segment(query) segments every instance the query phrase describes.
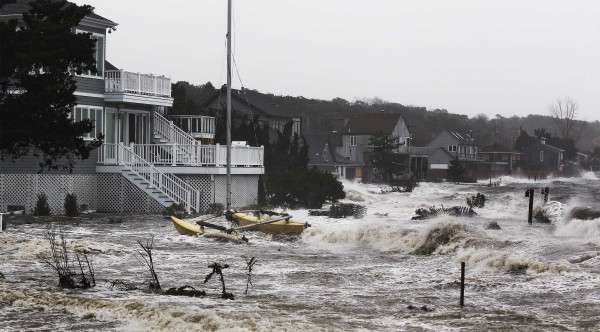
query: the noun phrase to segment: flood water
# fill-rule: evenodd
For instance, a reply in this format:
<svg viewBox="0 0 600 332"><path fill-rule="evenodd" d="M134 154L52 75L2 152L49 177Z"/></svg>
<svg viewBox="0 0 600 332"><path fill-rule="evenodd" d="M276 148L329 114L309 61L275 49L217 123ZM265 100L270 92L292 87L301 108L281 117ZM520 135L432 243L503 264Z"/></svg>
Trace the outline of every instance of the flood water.
<svg viewBox="0 0 600 332"><path fill-rule="evenodd" d="M600 220L569 220L561 215L576 206L599 208L600 182L591 172L580 178L537 181L503 178L499 187L489 187L484 184L423 183L411 193L395 193L381 186L344 183L348 202L364 205L368 209L364 218L333 219L308 216L308 210L288 211L298 219L313 224L299 237L279 237L247 231L248 244L223 243L213 239L177 235L171 223L159 216L123 216L124 223L110 223L97 219L65 224L62 228L70 249L89 252L95 268L97 286L88 290L65 290L57 287L58 279L40 257L50 248L44 237L45 225L38 223L11 225L0 236L0 270L6 277L0 280L0 331L191 331L214 330L252 331L288 330L387 331L495 330L562 331L600 330ZM137 242L153 236L156 270L163 289L188 285L207 291L207 297L198 298L158 295L139 290L126 291L109 287L111 281L120 280L144 286L147 275ZM485 207L475 209L479 215L472 217L441 216L428 220L410 220L422 204L448 207L465 204L466 198L483 193L487 199ZM550 200L560 202L552 223L528 225L526 189L535 188L535 205L543 204L540 189L550 187ZM235 294L235 300L220 299L221 285L216 277L203 284L212 262L227 263L224 275L227 291ZM459 306L461 262L466 262L465 307ZM256 257L251 285L245 295L247 279L246 260ZM496 222L501 229L486 229L489 222Z"/></svg>

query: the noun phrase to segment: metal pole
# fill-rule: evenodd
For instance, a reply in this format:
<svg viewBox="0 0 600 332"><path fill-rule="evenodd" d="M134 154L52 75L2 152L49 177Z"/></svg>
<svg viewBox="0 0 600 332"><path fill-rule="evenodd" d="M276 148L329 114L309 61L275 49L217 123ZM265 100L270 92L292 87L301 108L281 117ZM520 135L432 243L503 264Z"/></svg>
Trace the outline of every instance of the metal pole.
<svg viewBox="0 0 600 332"><path fill-rule="evenodd" d="M464 306L464 290L465 272L465 262L461 262L461 279L460 301L460 306Z"/></svg>
<svg viewBox="0 0 600 332"><path fill-rule="evenodd" d="M231 207L231 29L232 7L232 0L228 0L228 12L227 35L227 92L226 96L227 102L227 120L226 124L227 128L226 138L227 142L226 163L226 207L228 211Z"/></svg>
<svg viewBox="0 0 600 332"><path fill-rule="evenodd" d="M527 190L526 191L526 197L529 197L528 217L528 222L531 226L532 224L533 206L534 191L533 189L529 189Z"/></svg>
<svg viewBox="0 0 600 332"><path fill-rule="evenodd" d="M0 232L3 232L3 213L0 213Z"/></svg>

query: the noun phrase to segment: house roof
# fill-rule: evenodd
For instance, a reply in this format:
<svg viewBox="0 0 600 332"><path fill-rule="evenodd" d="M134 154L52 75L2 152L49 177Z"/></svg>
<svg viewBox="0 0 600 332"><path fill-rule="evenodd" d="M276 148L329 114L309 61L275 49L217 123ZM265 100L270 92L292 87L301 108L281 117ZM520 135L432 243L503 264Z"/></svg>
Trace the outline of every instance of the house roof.
<svg viewBox="0 0 600 332"><path fill-rule="evenodd" d="M16 2L11 4L6 4L0 8L0 16L19 16L26 12L30 10L30 3L35 0L16 0ZM114 27L118 24L114 22L99 15L92 12L89 16L88 14L85 19L89 19L94 22L110 27Z"/></svg>
<svg viewBox="0 0 600 332"><path fill-rule="evenodd" d="M484 147L480 148L480 152L487 153L506 153L519 154L521 153L515 150L498 143L494 143L494 144Z"/></svg>
<svg viewBox="0 0 600 332"><path fill-rule="evenodd" d="M380 133L391 135L398 121L403 117L400 113L369 113L366 114L355 116L349 119L345 126L340 130L340 134L345 135L345 134L374 135Z"/></svg>
<svg viewBox="0 0 600 332"><path fill-rule="evenodd" d="M283 111L272 95L263 94L253 90L245 89L237 90L239 89L232 89L232 97L237 99L245 104L248 104L251 111L261 113L265 116L272 118L290 119L290 116L282 115ZM226 86L224 86L214 94L214 95L205 102L204 107L209 108L211 104L212 104L221 97L221 103L225 103L225 98Z"/></svg>
<svg viewBox="0 0 600 332"><path fill-rule="evenodd" d="M313 134L311 135L303 135L309 147L308 152L308 156L309 160L308 165L329 165L333 166L338 165L363 165L355 161L351 161L336 153L335 153L333 145L331 143L332 136L325 134Z"/></svg>
<svg viewBox="0 0 600 332"><path fill-rule="evenodd" d="M444 129L446 132L455 138L459 141L465 143L472 143L472 133L470 132L468 133L463 130L455 129Z"/></svg>

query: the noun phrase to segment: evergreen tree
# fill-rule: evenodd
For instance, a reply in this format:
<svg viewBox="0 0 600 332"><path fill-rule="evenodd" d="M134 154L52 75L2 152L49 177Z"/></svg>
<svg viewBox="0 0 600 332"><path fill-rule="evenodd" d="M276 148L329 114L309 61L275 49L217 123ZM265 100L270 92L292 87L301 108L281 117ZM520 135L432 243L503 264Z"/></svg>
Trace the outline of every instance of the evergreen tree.
<svg viewBox="0 0 600 332"><path fill-rule="evenodd" d="M70 115L76 103L75 91L77 86L72 73L81 74L85 71L96 72L95 57L95 40L90 38L90 34L75 34L75 29L83 18L91 13L93 8L87 5L79 6L64 0L38 0L31 3L31 9L23 15L22 26L16 19L0 22L0 103L2 107L0 114L0 159L18 159L32 152L36 156L41 156L40 171L44 168L57 168L59 159L66 159L68 169L73 169L75 159L85 159L89 157L90 152L101 144L101 138L86 143L83 139L84 134L91 132L94 127L93 121L87 120L73 122Z"/></svg>
<svg viewBox="0 0 600 332"><path fill-rule="evenodd" d="M464 166L460 160L456 157L456 158L450 161L450 165L447 171L447 175L451 178L453 182L458 182L460 178L460 177L466 170Z"/></svg>
<svg viewBox="0 0 600 332"><path fill-rule="evenodd" d="M399 148L402 144L399 143L398 137L392 137L383 133L379 133L370 137L370 142L373 147L371 158L372 167L379 170L384 181L390 183L393 181L394 175L399 175L403 170L405 168L403 156L393 151Z"/></svg>

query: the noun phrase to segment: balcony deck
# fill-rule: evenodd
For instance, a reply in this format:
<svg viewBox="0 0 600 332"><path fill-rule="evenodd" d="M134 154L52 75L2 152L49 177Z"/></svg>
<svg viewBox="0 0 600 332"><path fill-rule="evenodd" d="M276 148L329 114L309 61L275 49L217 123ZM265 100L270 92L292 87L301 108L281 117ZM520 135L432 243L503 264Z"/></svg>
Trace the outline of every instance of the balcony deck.
<svg viewBox="0 0 600 332"><path fill-rule="evenodd" d="M171 98L171 79L164 76L136 73L123 70L105 70L105 100L111 102L150 103L154 105L171 107L173 102L173 98Z"/></svg>

